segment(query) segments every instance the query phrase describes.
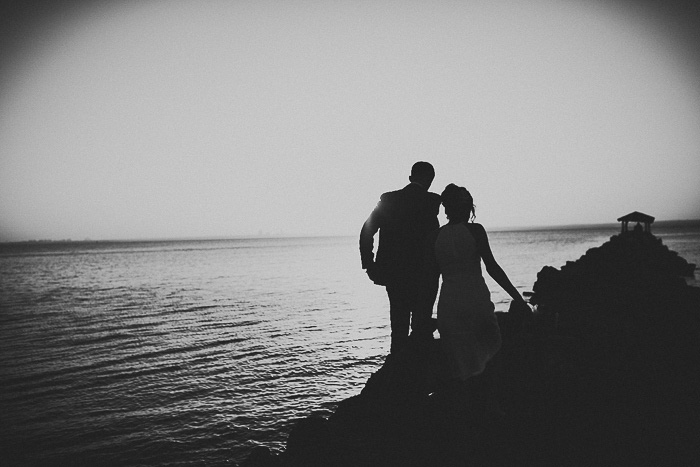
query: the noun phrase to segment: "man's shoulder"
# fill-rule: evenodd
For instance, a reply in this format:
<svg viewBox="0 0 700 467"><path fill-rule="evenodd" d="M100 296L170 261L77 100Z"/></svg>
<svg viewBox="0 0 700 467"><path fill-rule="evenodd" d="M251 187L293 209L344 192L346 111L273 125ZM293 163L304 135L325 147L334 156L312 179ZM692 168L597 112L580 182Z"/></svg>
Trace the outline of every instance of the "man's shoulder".
<svg viewBox="0 0 700 467"><path fill-rule="evenodd" d="M441 202L441 196L438 194L431 192L427 192L427 194L432 203L440 204Z"/></svg>
<svg viewBox="0 0 700 467"><path fill-rule="evenodd" d="M383 193L380 197L380 200L385 201L389 201L397 199L402 197L403 195L403 190L396 190L394 191L387 192Z"/></svg>
<svg viewBox="0 0 700 467"><path fill-rule="evenodd" d="M383 193L380 197L380 201L386 204L408 203L413 204L417 202L421 204L426 203L432 207L439 207L441 200L441 196L435 193L422 190L419 191L411 189L411 185L410 185L401 189Z"/></svg>

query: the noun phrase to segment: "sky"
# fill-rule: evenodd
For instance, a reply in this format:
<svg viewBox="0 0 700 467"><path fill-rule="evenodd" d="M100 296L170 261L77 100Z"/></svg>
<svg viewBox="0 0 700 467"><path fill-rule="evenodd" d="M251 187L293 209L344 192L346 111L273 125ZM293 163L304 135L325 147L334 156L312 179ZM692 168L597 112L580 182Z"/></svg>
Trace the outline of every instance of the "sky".
<svg viewBox="0 0 700 467"><path fill-rule="evenodd" d="M99 240L286 235L355 235L383 192L403 188L415 161L431 161L437 174L431 190L439 193L449 182L468 187L475 199L477 220L488 229L612 222L635 209L663 220L700 219L700 35L695 26L700 20L700 8L695 2L614 0L390 1L237 0L51 1L4 2L0 22L0 241L50 239Z"/></svg>

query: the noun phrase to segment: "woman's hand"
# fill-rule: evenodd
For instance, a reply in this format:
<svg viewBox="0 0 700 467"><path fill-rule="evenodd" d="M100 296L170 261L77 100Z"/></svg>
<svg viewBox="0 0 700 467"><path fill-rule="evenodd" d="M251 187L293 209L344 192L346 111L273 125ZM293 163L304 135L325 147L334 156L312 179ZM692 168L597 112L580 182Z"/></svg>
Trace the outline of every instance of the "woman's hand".
<svg viewBox="0 0 700 467"><path fill-rule="evenodd" d="M520 298L521 299L516 299L511 302L508 312L517 315L519 315L526 318L532 316L532 310L528 304L526 303L524 299Z"/></svg>

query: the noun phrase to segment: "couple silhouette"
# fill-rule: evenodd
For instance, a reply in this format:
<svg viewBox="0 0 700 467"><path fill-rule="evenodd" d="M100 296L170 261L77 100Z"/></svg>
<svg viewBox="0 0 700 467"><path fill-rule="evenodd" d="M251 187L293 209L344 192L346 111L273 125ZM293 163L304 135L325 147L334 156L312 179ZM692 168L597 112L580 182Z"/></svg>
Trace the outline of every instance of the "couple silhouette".
<svg viewBox="0 0 700 467"><path fill-rule="evenodd" d="M440 334L440 344L447 361L451 379L463 383L472 377L481 374L501 346L501 336L489 290L482 273L482 261L488 273L513 299L510 310L531 313L530 308L494 258L484 227L474 222L475 212L473 198L466 188L450 183L440 195L428 191L435 177L435 171L430 163L420 161L412 166L408 185L401 189L382 194L379 202L362 227L359 241L362 267L374 283L386 287L389 303L391 330L391 354L401 353L412 341L432 340L436 327ZM441 276L443 281L437 306L437 320L431 318ZM438 217L441 204L449 222L440 227ZM378 231L379 236L376 257L374 251L374 238Z"/></svg>

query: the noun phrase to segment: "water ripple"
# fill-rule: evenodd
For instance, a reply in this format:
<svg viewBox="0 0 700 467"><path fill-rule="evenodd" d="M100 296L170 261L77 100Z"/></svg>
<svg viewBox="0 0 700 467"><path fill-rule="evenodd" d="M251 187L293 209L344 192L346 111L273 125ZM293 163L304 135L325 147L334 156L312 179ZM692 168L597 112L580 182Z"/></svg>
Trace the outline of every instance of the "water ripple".
<svg viewBox="0 0 700 467"><path fill-rule="evenodd" d="M11 454L27 465L223 465L241 461L253 446L282 447L294 419L314 413L328 415L340 400L358 394L369 377L383 362L389 346L388 307L384 290L369 283L359 267L355 239L266 239L258 241L105 243L101 244L38 246L39 252L0 252L0 411L3 415L0 436ZM573 239L542 244L534 233L525 250L515 234L494 235L491 245L515 284L532 285L543 257L555 266L583 254L588 246L610 236L605 232ZM493 286L496 307L507 307L508 297Z"/></svg>

